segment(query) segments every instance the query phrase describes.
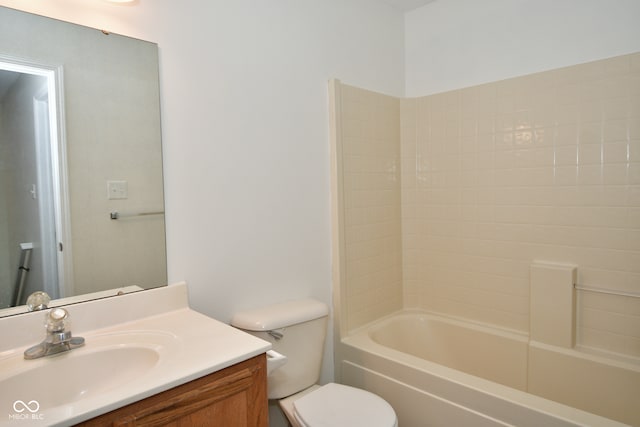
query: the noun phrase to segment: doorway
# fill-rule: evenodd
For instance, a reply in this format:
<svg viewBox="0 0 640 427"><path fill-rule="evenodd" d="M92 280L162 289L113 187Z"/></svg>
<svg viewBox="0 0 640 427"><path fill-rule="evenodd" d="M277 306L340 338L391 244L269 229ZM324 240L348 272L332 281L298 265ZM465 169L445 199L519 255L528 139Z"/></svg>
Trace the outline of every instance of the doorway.
<svg viewBox="0 0 640 427"><path fill-rule="evenodd" d="M61 129L60 69L4 58L0 58L0 308L23 304L30 293L43 289L52 299L65 296L69 284L65 272L65 257L68 253L64 223L68 220L64 203L66 191L64 178L65 174L64 147Z"/></svg>

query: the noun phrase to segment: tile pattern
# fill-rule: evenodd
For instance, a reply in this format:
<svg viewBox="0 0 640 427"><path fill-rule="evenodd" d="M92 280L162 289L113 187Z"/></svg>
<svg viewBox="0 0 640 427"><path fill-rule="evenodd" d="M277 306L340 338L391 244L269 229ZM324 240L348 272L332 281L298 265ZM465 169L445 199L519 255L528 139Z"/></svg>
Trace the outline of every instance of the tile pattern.
<svg viewBox="0 0 640 427"><path fill-rule="evenodd" d="M640 292L640 54L632 54L429 96L401 101L402 253L405 307L418 307L527 332L529 327L529 265L534 259L578 264L578 280L581 285ZM634 298L578 292L578 343L640 357L640 299Z"/></svg>
<svg viewBox="0 0 640 427"><path fill-rule="evenodd" d="M401 211L400 164L400 103L398 99L341 84L341 128L345 234L347 317L348 331L402 307Z"/></svg>

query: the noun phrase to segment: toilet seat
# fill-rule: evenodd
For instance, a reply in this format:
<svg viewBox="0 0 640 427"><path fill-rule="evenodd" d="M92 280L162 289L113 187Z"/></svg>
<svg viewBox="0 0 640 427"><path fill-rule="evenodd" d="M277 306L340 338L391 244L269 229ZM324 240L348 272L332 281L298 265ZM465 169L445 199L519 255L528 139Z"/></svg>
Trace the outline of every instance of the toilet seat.
<svg viewBox="0 0 640 427"><path fill-rule="evenodd" d="M393 427L398 426L395 413L391 406L382 398L370 392L352 387L334 383L329 383L301 397L293 402L294 416L301 426L310 427L356 427L360 426L367 427Z"/></svg>

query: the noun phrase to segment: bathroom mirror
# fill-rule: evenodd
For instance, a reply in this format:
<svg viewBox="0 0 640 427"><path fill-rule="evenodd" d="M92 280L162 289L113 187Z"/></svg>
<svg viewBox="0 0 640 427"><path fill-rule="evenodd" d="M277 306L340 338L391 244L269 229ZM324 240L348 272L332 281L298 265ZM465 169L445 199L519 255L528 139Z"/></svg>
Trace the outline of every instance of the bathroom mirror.
<svg viewBox="0 0 640 427"><path fill-rule="evenodd" d="M167 284L158 69L158 48L155 44L0 6L0 316L24 312L26 297L34 291L45 290L54 300L49 306L59 305Z"/></svg>

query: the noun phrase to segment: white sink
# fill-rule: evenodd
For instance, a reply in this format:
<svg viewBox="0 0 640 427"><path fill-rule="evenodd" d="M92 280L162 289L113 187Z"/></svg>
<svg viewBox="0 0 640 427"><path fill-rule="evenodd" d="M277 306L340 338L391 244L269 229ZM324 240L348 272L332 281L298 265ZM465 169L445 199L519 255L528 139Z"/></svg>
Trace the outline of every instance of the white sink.
<svg viewBox="0 0 640 427"><path fill-rule="evenodd" d="M186 284L181 283L164 287L71 305L68 308L73 336L86 338L84 346L56 355L30 360L24 360L23 351L45 339L43 324L45 313L37 312L0 318L0 328L3 338L0 342L0 427L15 427L19 425L64 426L73 425L178 386L266 352L272 347L269 343L189 309Z"/></svg>
<svg viewBox="0 0 640 427"><path fill-rule="evenodd" d="M0 357L0 372L8 373L0 377L0 402L7 402L14 407L9 409L19 413L26 411L34 413L96 396L118 388L147 376L159 367L163 356L169 351L169 345L178 339L171 334L158 331L133 331L129 333L112 333L87 337L85 346L57 355L31 360L24 360L22 353L17 351L6 357Z"/></svg>

